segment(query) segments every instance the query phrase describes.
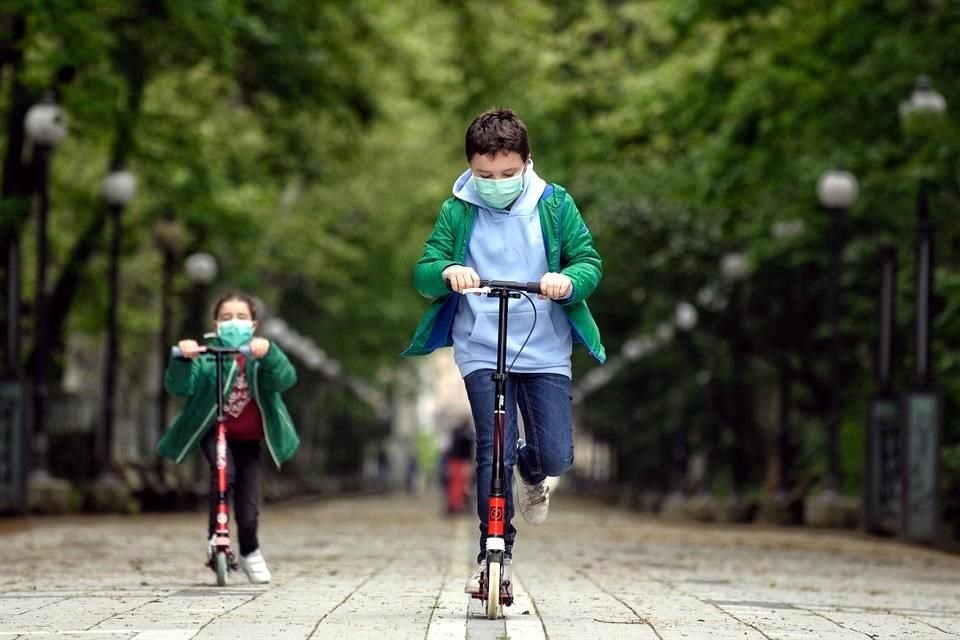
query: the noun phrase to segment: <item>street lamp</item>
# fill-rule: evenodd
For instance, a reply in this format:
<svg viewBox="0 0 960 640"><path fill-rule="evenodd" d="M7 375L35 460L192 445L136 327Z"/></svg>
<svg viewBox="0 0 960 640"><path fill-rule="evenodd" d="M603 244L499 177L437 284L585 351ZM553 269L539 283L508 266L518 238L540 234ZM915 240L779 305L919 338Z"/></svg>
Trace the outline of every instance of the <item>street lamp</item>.
<svg viewBox="0 0 960 640"><path fill-rule="evenodd" d="M945 98L933 88L930 79L926 76L919 76L916 80L914 89L909 99L901 103L899 107L899 115L902 120L906 120L915 114L940 114L945 112L947 106Z"/></svg>
<svg viewBox="0 0 960 640"><path fill-rule="evenodd" d="M695 307L689 303L685 302L679 302L675 309L675 322L678 328L685 332L692 330L696 326L698 319L698 313Z"/></svg>
<svg viewBox="0 0 960 640"><path fill-rule="evenodd" d="M118 328L117 324L119 300L119 267L123 209L136 194L136 177L130 172L118 167L105 177L102 188L102 197L109 207L112 226L109 257L108 299L106 325L107 341L105 375L103 399L103 422L99 455L101 476L112 476L112 447L115 407L114 406L114 392L118 354Z"/></svg>
<svg viewBox="0 0 960 640"><path fill-rule="evenodd" d="M692 413L688 407L690 400L689 396L684 399L684 407L681 411L679 428L676 437L674 448L674 458L676 479L674 491L677 496L683 496L685 488L689 458L689 433L688 422ZM679 330L676 334L677 344L680 352L692 366L694 362L690 337L690 333L696 326L698 319L698 313L695 307L688 302L682 301L675 306L674 315L674 324Z"/></svg>
<svg viewBox="0 0 960 640"><path fill-rule="evenodd" d="M207 310L209 287L216 280L218 273L218 261L212 254L202 251L198 251L188 255L184 262L184 270L192 286L187 293L185 325L184 335L191 336L199 327L201 336L205 335L207 330L210 326L210 318ZM208 476L205 471L202 457L197 456L191 473L194 480L199 479L198 483L206 484Z"/></svg>
<svg viewBox="0 0 960 640"><path fill-rule="evenodd" d="M742 328L742 283L748 275L749 267L746 257L743 253L735 251L723 255L720 262L721 276L731 285L728 327L731 370L732 402L732 432L734 445L730 456L732 483L735 496L739 497L747 482L748 467L744 454L744 422L748 419L744 404L743 373L742 364L745 360L744 334Z"/></svg>
<svg viewBox="0 0 960 640"><path fill-rule="evenodd" d="M33 190L37 199L36 228L37 272L34 305L33 420L33 473L42 476L48 475L48 462L47 458L48 442L45 430L45 421L48 392L46 377L48 354L48 328L47 267L48 259L47 222L49 206L48 182L50 161L53 150L66 133L66 120L63 110L56 104L53 94L48 92L40 102L30 107L25 116L24 125L28 142L32 144ZM12 318L13 323L19 322Z"/></svg>
<svg viewBox="0 0 960 640"><path fill-rule="evenodd" d="M830 367L831 377L828 417L827 450L827 468L826 491L831 494L839 493L840 486L839 452L838 448L841 407L840 334L840 325L842 289L840 285L842 255L845 248L846 212L856 201L859 191L858 181L852 173L838 168L826 171L819 178L816 191L820 204L832 214L829 281L827 299L827 314L831 329Z"/></svg>
<svg viewBox="0 0 960 640"><path fill-rule="evenodd" d="M935 386L930 352L932 339L931 297L934 286L934 226L929 216L926 186L921 178L917 191L916 212L915 314L914 319L915 356L914 361L914 388L905 394L904 411L903 491L902 534L909 539L932 541L939 535L939 492L940 458L939 447L943 419L942 398ZM926 121L944 114L947 106L945 98L933 89L928 78L922 75L917 80L910 99L900 104L899 113L905 129L911 122L921 119Z"/></svg>
<svg viewBox="0 0 960 640"><path fill-rule="evenodd" d="M202 334L209 325L209 319L207 315L207 301L209 286L216 280L218 272L218 262L214 256L207 252L199 251L188 255L184 264L184 268L189 280L192 284L192 288L189 294L190 300L187 322L191 324L198 323ZM192 326L189 331L196 330Z"/></svg>
<svg viewBox="0 0 960 640"><path fill-rule="evenodd" d="M159 384L157 399L157 430L153 442L157 442L167 424L167 395L163 383L171 341L170 328L172 312L170 301L177 259L182 252L187 241L187 231L183 223L175 219L172 212L168 212L156 221L153 228L154 241L162 253L161 306L161 326L159 338ZM162 458L158 456L158 463L162 468Z"/></svg>
<svg viewBox="0 0 960 640"><path fill-rule="evenodd" d="M211 254L204 252L195 252L188 256L185 262L185 269L188 276L191 281L196 284L207 286L215 280L218 272L218 264L216 258Z"/></svg>
<svg viewBox="0 0 960 640"><path fill-rule="evenodd" d="M921 181L918 188L916 206L916 283L915 338L916 346L915 369L915 385L920 388L930 388L933 381L930 358L931 332L931 317L930 300L933 288L934 252L934 228L929 218L926 185ZM915 117L937 116L946 111L946 102L944 97L933 89L929 79L920 75L910 98L899 106L900 117L906 126L907 121Z"/></svg>

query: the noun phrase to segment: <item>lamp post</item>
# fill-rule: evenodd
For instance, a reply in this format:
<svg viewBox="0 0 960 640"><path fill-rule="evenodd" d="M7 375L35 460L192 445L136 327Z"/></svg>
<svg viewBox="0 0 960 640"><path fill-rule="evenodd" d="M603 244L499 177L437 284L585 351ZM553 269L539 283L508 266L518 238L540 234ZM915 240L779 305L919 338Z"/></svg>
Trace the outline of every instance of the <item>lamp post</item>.
<svg viewBox="0 0 960 640"><path fill-rule="evenodd" d="M170 329L172 312L171 302L172 283L176 268L176 261L182 252L187 240L185 226L169 212L155 222L153 229L154 241L162 253L161 303L161 325L159 339L159 387L157 393L157 429L151 442L157 442L167 423L167 396L163 383L171 341ZM158 456L158 472L162 467L162 458Z"/></svg>
<svg viewBox="0 0 960 640"><path fill-rule="evenodd" d="M929 214L926 187L922 179L917 189L916 212L916 232L914 342L915 349L913 389L904 395L904 406L903 499L901 531L904 536L912 540L934 541L939 535L939 511L940 443L943 417L942 398L935 386L930 352L932 339L931 297L934 285L934 227ZM906 129L915 120L928 121L943 114L947 106L945 98L933 89L929 79L921 75L917 80L909 100L900 104L899 114Z"/></svg>
<svg viewBox="0 0 960 640"><path fill-rule="evenodd" d="M675 472L677 476L675 488L682 493L686 484L686 479L690 454L690 437L688 423L691 413L686 406L681 412L681 418L674 451ZM677 335L677 343L681 352L692 366L694 359L692 353L690 333L696 326L698 319L698 314L696 308L688 302L682 301L676 305L674 315L674 323L679 331ZM690 397L684 399L685 405L689 404Z"/></svg>
<svg viewBox="0 0 960 640"><path fill-rule="evenodd" d="M46 376L48 353L48 340L47 267L48 259L47 222L49 205L48 181L50 160L54 148L66 133L65 115L55 101L52 93L48 93L40 102L32 106L26 113L24 124L28 142L32 143L33 189L36 196L36 236L37 270L34 303L34 343L33 382L33 475L48 476L47 441L45 429L45 420L48 391Z"/></svg>
<svg viewBox="0 0 960 640"><path fill-rule="evenodd" d="M878 301L878 338L876 346L875 379L875 392L868 397L866 431L865 471L863 484L864 528L867 532L893 534L899 525L902 475L900 454L902 437L897 396L893 391L892 373L893 367L893 336L895 327L896 274L897 270L896 246L884 245L880 252L880 293Z"/></svg>
<svg viewBox="0 0 960 640"><path fill-rule="evenodd" d="M742 283L748 273L749 268L745 256L739 252L730 252L723 256L720 263L721 275L731 285L729 321L731 375L732 389L732 432L734 445L731 452L731 474L734 493L739 496L746 485L748 473L743 446L744 424L747 419L744 400L743 371L742 364L745 358L745 343L742 328Z"/></svg>
<svg viewBox="0 0 960 640"><path fill-rule="evenodd" d="M934 254L934 227L929 217L926 186L922 180L918 187L916 205L916 279L915 283L916 303L914 328L916 356L914 362L914 383L918 388L927 389L932 387L933 379L930 357L931 333L932 328L930 302L933 286ZM943 96L933 89L929 79L920 75L909 100L900 104L899 113L904 125L910 120L917 117L923 118L940 115L946 111L946 102Z"/></svg>
<svg viewBox="0 0 960 640"><path fill-rule="evenodd" d="M188 326L185 335L196 335L192 333L199 327L203 335L204 328L210 326L210 318L206 315L208 291L210 286L216 279L218 272L218 262L214 256L207 252L199 251L187 256L184 263L184 269L191 284L187 309L186 322ZM192 477L199 487L205 484L209 476L204 471L205 466L201 456L197 456L192 471Z"/></svg>
<svg viewBox="0 0 960 640"><path fill-rule="evenodd" d="M115 411L114 398L118 351L119 270L120 250L122 231L122 214L125 207L136 194L136 178L131 172L117 167L105 178L102 189L102 196L110 209L111 231L109 254L108 299L106 325L107 336L105 373L102 411L103 415L101 436L99 446L99 463L101 476L112 477L113 465L112 447Z"/></svg>
<svg viewBox="0 0 960 640"><path fill-rule="evenodd" d="M822 173L817 184L817 194L820 204L831 213L832 221L830 253L829 283L827 297L827 313L831 336L830 357L831 384L828 402L827 464L826 493L834 495L840 491L839 444L839 427L841 411L841 384L840 357L841 353L840 322L842 303L842 289L840 285L842 256L845 248L846 212L856 201L859 191L859 186L854 174L840 169L833 169Z"/></svg>

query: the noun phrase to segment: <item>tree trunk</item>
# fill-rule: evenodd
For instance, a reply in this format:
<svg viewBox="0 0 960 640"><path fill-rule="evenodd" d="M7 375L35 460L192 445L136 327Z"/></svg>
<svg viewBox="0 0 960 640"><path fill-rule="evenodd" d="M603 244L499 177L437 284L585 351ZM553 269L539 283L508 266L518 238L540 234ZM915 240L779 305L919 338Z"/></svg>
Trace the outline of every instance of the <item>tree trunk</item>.
<svg viewBox="0 0 960 640"><path fill-rule="evenodd" d="M66 339L66 325L69 313L80 287L85 268L92 256L100 249L108 214L107 206L101 206L72 249L49 300L50 322L48 333L51 357L54 364L54 373L62 371ZM116 136L109 163L110 171L122 168L134 147L134 130L140 112L142 98L147 79L147 66L141 49L137 44L124 40L116 53L116 63L127 82L127 99L124 111L117 114Z"/></svg>

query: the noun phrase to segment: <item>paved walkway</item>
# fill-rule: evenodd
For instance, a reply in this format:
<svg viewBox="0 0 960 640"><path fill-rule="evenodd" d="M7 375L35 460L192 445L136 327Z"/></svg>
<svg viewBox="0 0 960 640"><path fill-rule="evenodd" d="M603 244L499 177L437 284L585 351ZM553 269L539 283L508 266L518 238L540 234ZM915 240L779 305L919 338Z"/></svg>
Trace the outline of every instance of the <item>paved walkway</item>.
<svg viewBox="0 0 960 640"><path fill-rule="evenodd" d="M390 640L733 639L960 638L960 557L858 535L750 527L673 525L573 499L557 491L550 520L542 528L523 527L514 553L515 603L501 620L486 620L478 600L471 604L462 591L476 543L473 519L440 517L437 501L384 497L266 506L260 533L275 579L271 586L251 586L235 574L227 588L214 587L213 574L202 566L204 514L37 519L26 525L0 521L0 640L47 638L169 640L240 638Z"/></svg>

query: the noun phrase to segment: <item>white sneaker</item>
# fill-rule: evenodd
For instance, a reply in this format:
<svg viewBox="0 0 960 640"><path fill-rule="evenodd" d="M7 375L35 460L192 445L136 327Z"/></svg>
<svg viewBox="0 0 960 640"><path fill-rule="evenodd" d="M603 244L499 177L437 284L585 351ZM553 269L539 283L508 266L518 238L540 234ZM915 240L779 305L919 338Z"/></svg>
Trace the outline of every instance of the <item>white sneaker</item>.
<svg viewBox="0 0 960 640"><path fill-rule="evenodd" d="M479 594L482 576L486 568L485 560L481 560L477 565L476 569L468 579L464 588L464 592L471 595Z"/></svg>
<svg viewBox="0 0 960 640"><path fill-rule="evenodd" d="M214 541L215 539L215 534L212 534L208 541L206 552L206 556L207 564L211 563L214 555L215 547Z"/></svg>
<svg viewBox="0 0 960 640"><path fill-rule="evenodd" d="M519 509L525 521L533 525L540 525L546 520L548 513L550 487L545 480L533 485L527 484L523 479L519 472L514 472L517 479L517 494Z"/></svg>
<svg viewBox="0 0 960 640"><path fill-rule="evenodd" d="M464 592L471 595L475 595L480 593L480 586L482 577L486 569L486 560L482 559L478 564L472 575L468 579L465 586ZM512 557L505 557L503 563L502 570L501 581L510 581L512 574Z"/></svg>
<svg viewBox="0 0 960 640"><path fill-rule="evenodd" d="M271 574L259 549L245 556L241 556L239 560L239 565L246 575L251 584L268 584L271 580Z"/></svg>

